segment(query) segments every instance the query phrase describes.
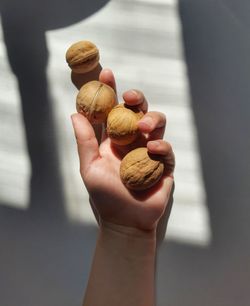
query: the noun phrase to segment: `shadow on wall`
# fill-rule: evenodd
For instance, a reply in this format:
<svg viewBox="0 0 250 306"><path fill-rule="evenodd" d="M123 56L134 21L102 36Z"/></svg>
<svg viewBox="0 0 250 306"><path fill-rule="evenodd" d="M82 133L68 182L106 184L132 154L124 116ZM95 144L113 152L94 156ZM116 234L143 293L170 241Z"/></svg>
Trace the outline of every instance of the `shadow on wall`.
<svg viewBox="0 0 250 306"><path fill-rule="evenodd" d="M0 7L3 32L10 66L17 79L20 94L27 146L32 169L32 175L30 183L30 206L28 210L22 211L0 205L0 271L0 295L1 305L53 306L80 305L84 283L87 277L90 262L94 231L80 225L72 225L67 220L64 209L64 202L60 175L51 101L46 75L46 71L49 54L46 43L45 31L67 26L84 19L97 11L106 4L109 0L45 0L41 1L31 0L0 0Z"/></svg>
<svg viewBox="0 0 250 306"><path fill-rule="evenodd" d="M168 275L169 280L163 284L159 275L160 292L165 290L165 300L159 301L161 305L198 306L233 306L237 305L246 306L250 304L249 290L250 278L250 199L250 139L249 135L250 127L250 62L249 58L250 50L249 28L250 24L250 4L248 0L237 1L199 0L179 0L179 10L182 26L185 53L191 92L191 102L197 127L201 158L213 239L212 244L209 248L204 250L183 245L169 244L167 248L167 255L163 261L169 263L162 267L161 276Z"/></svg>
<svg viewBox="0 0 250 306"><path fill-rule="evenodd" d="M51 208L51 214L63 214L63 201L58 162L57 149L51 102L47 84L46 71L49 53L46 44L45 31L67 26L84 19L97 11L106 4L109 0L90 0L86 1L82 0L47 0L39 1L25 0L21 1L13 0L0 0L1 17L4 36L9 61L11 68L17 79L20 93L22 108L23 120L25 128L27 146L32 168L32 175L30 185L30 195L31 209L35 211L47 209Z"/></svg>

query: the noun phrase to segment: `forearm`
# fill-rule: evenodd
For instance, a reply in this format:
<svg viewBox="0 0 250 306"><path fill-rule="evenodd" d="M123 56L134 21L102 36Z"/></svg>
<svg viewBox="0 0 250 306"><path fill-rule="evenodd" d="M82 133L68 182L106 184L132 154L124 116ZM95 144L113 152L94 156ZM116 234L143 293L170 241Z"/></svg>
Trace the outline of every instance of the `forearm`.
<svg viewBox="0 0 250 306"><path fill-rule="evenodd" d="M87 288L83 305L88 306L151 306L155 306L155 284L154 280L155 276L155 261L156 243L155 232L146 232L129 228L114 226L106 223L100 226L100 230Z"/></svg>

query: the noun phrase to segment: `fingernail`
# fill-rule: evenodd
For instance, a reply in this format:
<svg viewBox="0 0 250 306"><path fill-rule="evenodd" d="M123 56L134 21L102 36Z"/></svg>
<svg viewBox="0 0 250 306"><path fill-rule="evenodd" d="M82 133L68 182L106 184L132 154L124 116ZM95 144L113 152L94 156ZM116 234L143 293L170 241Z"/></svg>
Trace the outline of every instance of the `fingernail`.
<svg viewBox="0 0 250 306"><path fill-rule="evenodd" d="M158 141L151 141L148 143L151 147L155 148L159 146L160 144L160 142Z"/></svg>
<svg viewBox="0 0 250 306"><path fill-rule="evenodd" d="M153 124L153 120L152 118L148 116L149 117L146 117L139 121L139 123L142 128L143 125L143 127L145 126L147 128L152 128Z"/></svg>
<svg viewBox="0 0 250 306"><path fill-rule="evenodd" d="M130 91L136 99L137 98L140 96L138 96L138 92L136 90L132 90Z"/></svg>
<svg viewBox="0 0 250 306"><path fill-rule="evenodd" d="M134 90L129 90L124 93L126 96L126 98L132 99L135 100L133 99L138 99L138 93Z"/></svg>
<svg viewBox="0 0 250 306"><path fill-rule="evenodd" d="M101 72L104 73L110 73L111 72L112 74L112 70L108 68L103 68Z"/></svg>

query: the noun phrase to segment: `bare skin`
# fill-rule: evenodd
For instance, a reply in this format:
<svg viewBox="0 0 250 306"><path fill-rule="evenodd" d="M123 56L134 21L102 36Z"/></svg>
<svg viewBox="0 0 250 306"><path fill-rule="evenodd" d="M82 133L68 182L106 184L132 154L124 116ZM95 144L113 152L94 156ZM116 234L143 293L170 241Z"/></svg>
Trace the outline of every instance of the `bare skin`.
<svg viewBox="0 0 250 306"><path fill-rule="evenodd" d="M90 202L99 224L99 237L97 243L88 285L85 295L84 306L128 305L133 306L153 306L155 298L154 282L157 233L162 224L166 225L171 207L173 186L174 157L171 145L162 139L164 134L166 123L166 116L159 112L148 112L148 104L142 92L134 89L123 93L124 102L130 105L138 105L145 114L138 125L144 136L139 139L135 145L146 145L149 152L160 155L164 158L166 171L160 182L154 187L144 192L131 192L122 184L119 175L120 162L125 153L130 150L132 146L122 147L114 146L103 130L101 141L97 139L93 128L86 118L79 114L71 115L77 143L80 163L80 172L90 197ZM115 80L112 71L105 69L100 73L99 80L109 85L115 89Z"/></svg>

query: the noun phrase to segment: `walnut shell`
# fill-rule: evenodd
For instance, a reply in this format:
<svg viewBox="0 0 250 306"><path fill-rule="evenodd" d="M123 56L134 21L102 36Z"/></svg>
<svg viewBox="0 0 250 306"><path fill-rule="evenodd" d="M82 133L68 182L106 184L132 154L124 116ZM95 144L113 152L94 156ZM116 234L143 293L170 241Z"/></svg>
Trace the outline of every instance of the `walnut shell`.
<svg viewBox="0 0 250 306"><path fill-rule="evenodd" d="M164 169L164 164L162 158L158 155L152 154L148 152L147 148L141 147L131 151L122 159L120 167L120 176L123 183L128 189L135 190L144 190L149 188L156 184L160 179L163 173Z"/></svg>
<svg viewBox="0 0 250 306"><path fill-rule="evenodd" d="M140 134L140 132L137 124L139 120L143 117L143 112L139 110L137 106L129 106L125 104L120 104L113 108L109 114L107 120L107 133L113 143L120 145L126 145L131 143L136 140L136 139Z"/></svg>
<svg viewBox="0 0 250 306"><path fill-rule="evenodd" d="M92 42L88 41L80 41L76 43L75 43L67 50L66 55L66 60L69 66L72 70L73 72L82 74L90 71L94 69L99 63L99 51L95 45Z"/></svg>
<svg viewBox="0 0 250 306"><path fill-rule="evenodd" d="M117 104L117 98L115 93L113 89L109 86L101 82L93 80L89 82L82 86L77 96L76 101L76 108L78 112L82 114L93 124L99 124L105 122L109 113L113 107Z"/></svg>

